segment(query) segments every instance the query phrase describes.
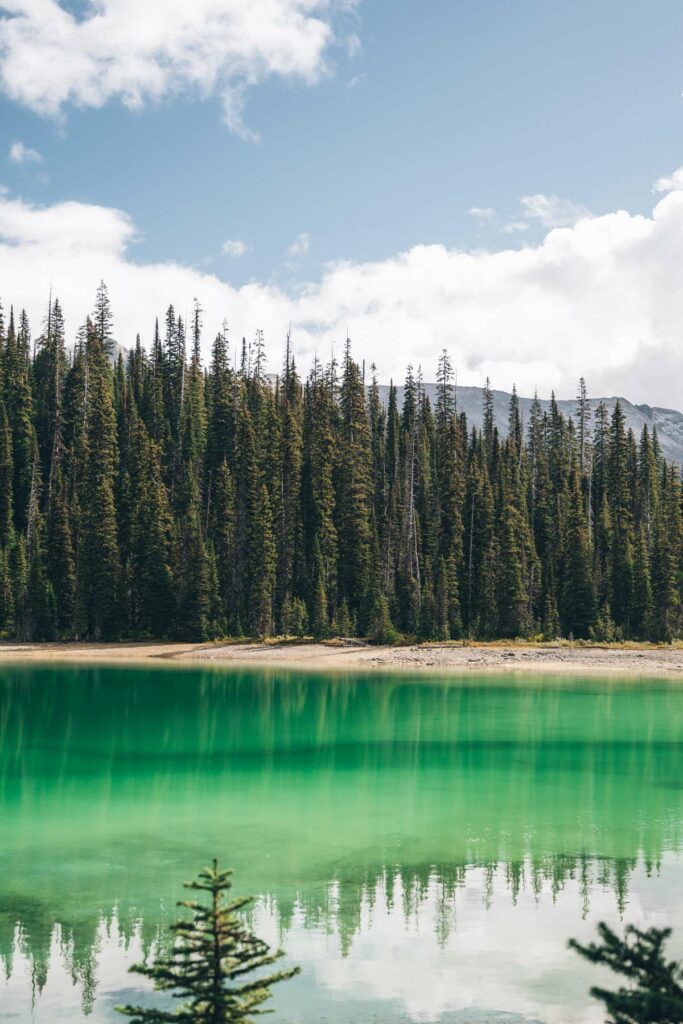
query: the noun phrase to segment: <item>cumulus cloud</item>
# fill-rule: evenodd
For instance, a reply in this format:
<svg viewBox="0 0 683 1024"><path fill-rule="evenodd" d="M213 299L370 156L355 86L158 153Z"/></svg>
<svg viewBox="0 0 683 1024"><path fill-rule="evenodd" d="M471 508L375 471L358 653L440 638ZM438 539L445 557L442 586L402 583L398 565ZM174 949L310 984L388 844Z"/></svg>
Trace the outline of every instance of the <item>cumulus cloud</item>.
<svg viewBox="0 0 683 1024"><path fill-rule="evenodd" d="M309 233L300 233L287 250L287 254L289 257L296 258L309 254L311 241Z"/></svg>
<svg viewBox="0 0 683 1024"><path fill-rule="evenodd" d="M269 283L251 282L238 288L212 274L175 263L134 262L135 226L123 211L75 202L40 207L0 193L0 277L3 303L26 307L36 329L42 321L50 283L64 306L71 338L88 312L100 277L108 283L116 317L116 339L130 346L138 330L148 343L155 318L172 301L180 311L189 310L196 295L205 311L207 353L212 333L227 317L236 341L262 327L277 367L282 339L290 324L300 367L306 370L316 353L326 360L333 344L341 345L348 327L358 356L377 362L381 379L402 378L407 363L421 364L426 378L432 377L439 351L448 348L462 384L480 385L488 375L497 387L509 389L514 381L521 392L573 396L579 375L586 375L593 395L621 393L635 401L683 407L683 369L679 351L683 334L683 299L678 268L683 261L683 192L671 192L659 200L650 217L620 212L580 220L575 226L550 229L539 244L498 251L461 251L438 244L418 246L390 258L363 263L345 262L327 266L321 280L289 291Z"/></svg>
<svg viewBox="0 0 683 1024"><path fill-rule="evenodd" d="M21 140L16 140L10 145L9 152L9 160L14 163L19 165L29 163L43 163L43 156L36 150L26 146Z"/></svg>
<svg viewBox="0 0 683 1024"><path fill-rule="evenodd" d="M243 240L237 239L227 239L222 246L222 253L225 255L238 257L245 254L247 250L247 245Z"/></svg>
<svg viewBox="0 0 683 1024"><path fill-rule="evenodd" d="M657 193L667 193L673 191L683 190L683 167L679 167L669 176L661 177L654 182L653 191Z"/></svg>
<svg viewBox="0 0 683 1024"><path fill-rule="evenodd" d="M3 0L0 18L0 87L8 96L40 114L57 117L69 105L98 108L115 99L134 109L189 90L201 96L220 95L225 119L231 129L244 133L242 118L245 90L271 75L313 83L327 71L326 54L335 39L331 21L338 8L352 9L355 0L191 0L144 0L86 0L84 14L79 17L61 0Z"/></svg>

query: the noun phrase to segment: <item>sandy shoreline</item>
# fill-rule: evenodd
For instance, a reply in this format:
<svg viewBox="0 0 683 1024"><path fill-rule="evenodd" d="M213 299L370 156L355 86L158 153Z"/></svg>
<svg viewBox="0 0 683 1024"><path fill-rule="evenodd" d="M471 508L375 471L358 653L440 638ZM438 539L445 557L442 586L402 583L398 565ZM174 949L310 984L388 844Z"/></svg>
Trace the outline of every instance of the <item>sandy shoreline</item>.
<svg viewBox="0 0 683 1024"><path fill-rule="evenodd" d="M355 671L364 670L456 673L500 672L597 674L683 678L683 647L656 647L632 645L609 647L585 647L560 645L494 644L453 645L439 644L396 647L355 644L331 645L311 642L295 643L141 643L101 644L73 643L0 643L0 662L46 661L50 662L97 663L169 662L174 663L286 668L316 671Z"/></svg>

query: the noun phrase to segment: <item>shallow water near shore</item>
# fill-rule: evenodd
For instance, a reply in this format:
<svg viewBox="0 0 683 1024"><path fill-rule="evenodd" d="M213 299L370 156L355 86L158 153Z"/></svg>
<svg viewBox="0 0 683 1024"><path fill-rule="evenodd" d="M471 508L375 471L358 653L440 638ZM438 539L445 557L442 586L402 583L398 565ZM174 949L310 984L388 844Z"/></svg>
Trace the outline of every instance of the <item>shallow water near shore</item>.
<svg viewBox="0 0 683 1024"><path fill-rule="evenodd" d="M254 894L253 925L303 968L301 976L275 989L273 1004L281 1021L308 1021L599 1022L604 1016L587 991L601 976L565 948L569 937L589 939L598 920L678 925L683 918L683 686L671 681L486 677L332 676L270 670L0 665L0 1020L47 1022L125 1020L113 1010L119 1001L161 1001L127 967L165 942L182 883L214 856L235 869L235 891ZM671 951L683 954L683 928Z"/></svg>

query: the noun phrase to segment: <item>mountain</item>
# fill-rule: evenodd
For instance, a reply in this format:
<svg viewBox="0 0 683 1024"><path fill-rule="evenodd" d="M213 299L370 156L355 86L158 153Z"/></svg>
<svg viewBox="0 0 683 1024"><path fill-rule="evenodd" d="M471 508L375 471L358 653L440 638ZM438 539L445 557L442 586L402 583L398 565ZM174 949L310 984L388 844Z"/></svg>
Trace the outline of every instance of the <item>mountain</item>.
<svg viewBox="0 0 683 1024"><path fill-rule="evenodd" d="M593 414L600 402L604 402L611 414L617 401L621 402L627 427L632 429L638 439L644 425L651 431L656 427L664 456L669 460L683 466L683 413L674 410L644 405L635 405L623 398L612 397L591 399L589 403ZM458 386L456 392L458 412L466 412L468 425L481 429L483 417L482 388ZM503 391L493 391L495 421L501 436L507 435L510 394ZM567 417L576 415L577 400L556 401L559 410ZM524 424L528 423L532 399L520 397L519 402ZM437 387L435 383L427 383L422 385L434 408L436 401ZM387 402L389 387L381 384L380 391L383 402ZM398 405L402 405L404 388L400 386L397 390ZM549 408L550 400L540 400L540 405L544 410Z"/></svg>

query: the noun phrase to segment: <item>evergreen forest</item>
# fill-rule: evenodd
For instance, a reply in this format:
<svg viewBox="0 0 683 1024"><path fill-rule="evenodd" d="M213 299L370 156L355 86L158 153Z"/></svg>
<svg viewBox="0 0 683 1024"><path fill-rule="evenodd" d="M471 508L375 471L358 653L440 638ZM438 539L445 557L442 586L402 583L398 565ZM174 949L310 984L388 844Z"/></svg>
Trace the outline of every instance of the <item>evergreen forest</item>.
<svg viewBox="0 0 683 1024"><path fill-rule="evenodd" d="M125 354L114 342L112 310L105 285L99 287L93 313L68 345L60 303L52 299L40 335L32 338L27 316L10 310L0 317L0 637L17 640L303 636L369 637L373 641L521 638L670 641L682 634L683 506L678 468L664 459L655 433L627 431L621 406L591 410L582 380L573 417L564 417L553 400L548 411L536 402L525 425L513 391L506 437L496 430L490 386L483 388L483 429L473 429L458 409L453 370L446 352L438 359L437 400L430 405L419 375L408 369L401 406L393 385L383 402L375 370L355 361L348 341L339 361L314 365L304 380L297 372L288 341L278 377L267 375L263 334L233 357L226 328L214 337L208 367L201 364L202 311L197 303L188 324L170 306L148 352L138 342Z"/></svg>

